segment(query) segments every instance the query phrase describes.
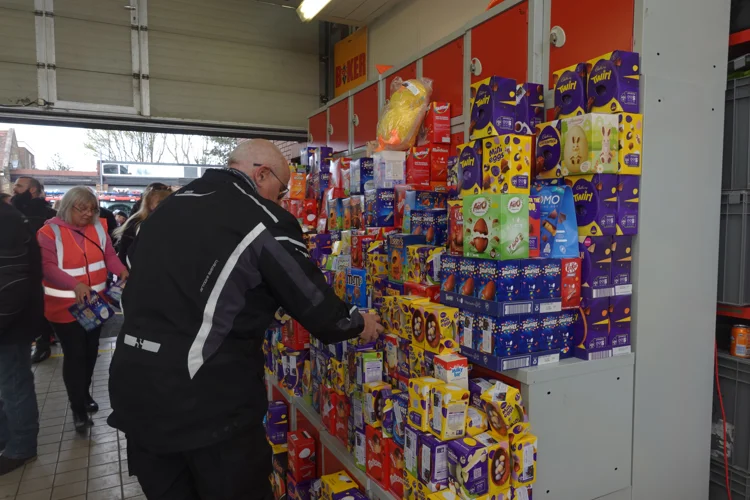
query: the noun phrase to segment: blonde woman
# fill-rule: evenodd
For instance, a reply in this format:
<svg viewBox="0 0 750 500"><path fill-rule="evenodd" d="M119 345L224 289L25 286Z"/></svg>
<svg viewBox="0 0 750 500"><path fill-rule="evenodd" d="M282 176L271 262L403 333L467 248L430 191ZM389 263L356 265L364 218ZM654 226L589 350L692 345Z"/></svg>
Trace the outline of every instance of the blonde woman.
<svg viewBox="0 0 750 500"><path fill-rule="evenodd" d="M61 343L64 356L63 377L73 413L75 430L82 432L93 423L86 412L96 412L99 407L88 392L98 353L100 328L87 332L72 316L68 309L75 303L83 303L95 292L103 292L106 286L108 272L126 280L128 272L118 259L108 234L106 218L99 218L99 207L97 198L88 187L78 186L68 191L62 199L57 217L48 220L36 235L42 254L45 316L51 324Z"/></svg>
<svg viewBox="0 0 750 500"><path fill-rule="evenodd" d="M159 203L168 197L172 192L170 187L161 183L152 183L147 187L142 196L139 207L127 221L114 231L113 236L116 242L115 245L118 256L123 264L127 265L127 253L138 232L140 224L155 210Z"/></svg>

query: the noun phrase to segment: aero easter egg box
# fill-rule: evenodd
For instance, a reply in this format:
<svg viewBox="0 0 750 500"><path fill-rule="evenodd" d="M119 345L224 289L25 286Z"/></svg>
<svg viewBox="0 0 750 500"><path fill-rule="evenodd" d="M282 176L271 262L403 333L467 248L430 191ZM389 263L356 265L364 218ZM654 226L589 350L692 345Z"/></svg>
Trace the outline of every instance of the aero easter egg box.
<svg viewBox="0 0 750 500"><path fill-rule="evenodd" d="M587 236L615 235L616 231L617 205L617 176L613 174L593 174L591 175L572 176L565 179L566 184L571 187L576 211L576 216L578 227L578 235Z"/></svg>
<svg viewBox="0 0 750 500"><path fill-rule="evenodd" d="M531 146L532 140L531 136L514 134L509 134L485 139L483 151L483 191L490 193L511 193L528 194L529 190L531 174Z"/></svg>
<svg viewBox="0 0 750 500"><path fill-rule="evenodd" d="M505 194L500 196L500 248L499 259L503 260L524 259L529 257L529 206L528 195Z"/></svg>
<svg viewBox="0 0 750 500"><path fill-rule="evenodd" d="M554 96L554 118L557 119L585 114L587 107L587 67L586 63L579 63L572 66L553 72Z"/></svg>
<svg viewBox="0 0 750 500"><path fill-rule="evenodd" d="M479 140L457 146L458 165L461 182L459 186L459 197L464 197L475 194L479 194L482 190L483 183L482 170L483 160L482 141Z"/></svg>
<svg viewBox="0 0 750 500"><path fill-rule="evenodd" d="M501 195L495 194L470 195L464 198L463 210L464 232L463 244L464 256L486 259L500 259L500 233Z"/></svg>
<svg viewBox="0 0 750 500"><path fill-rule="evenodd" d="M617 50L603 55L588 62L591 66L589 71L587 92L588 98L588 111L592 112L613 113L620 112L639 113L639 54L637 53Z"/></svg>
<svg viewBox="0 0 750 500"><path fill-rule="evenodd" d="M618 115L598 114L593 113L569 118L562 121L563 148L562 171L563 176L583 174L606 173L617 173L618 163Z"/></svg>
<svg viewBox="0 0 750 500"><path fill-rule="evenodd" d="M618 173L622 175L641 175L642 169L641 159L642 155L643 129L643 116L640 114L628 113L618 113L619 131Z"/></svg>
<svg viewBox="0 0 750 500"><path fill-rule="evenodd" d="M506 134L513 133L515 124L516 88L517 84L514 79L493 76L471 85L471 91L470 106L471 110L469 131L471 140Z"/></svg>
<svg viewBox="0 0 750 500"><path fill-rule="evenodd" d="M535 180L548 179L556 179L562 177L562 155L563 151L562 134L562 120L556 120L554 121L540 124L536 126L537 137L535 146L534 175Z"/></svg>

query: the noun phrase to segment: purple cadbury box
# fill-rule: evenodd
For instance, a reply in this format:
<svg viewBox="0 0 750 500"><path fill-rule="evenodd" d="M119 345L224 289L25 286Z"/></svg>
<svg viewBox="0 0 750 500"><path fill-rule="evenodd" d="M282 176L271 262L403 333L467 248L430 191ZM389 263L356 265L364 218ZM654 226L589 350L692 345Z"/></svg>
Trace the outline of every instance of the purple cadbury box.
<svg viewBox="0 0 750 500"><path fill-rule="evenodd" d="M535 155L535 166L537 172L543 172L552 171L561 172L559 169L562 157L561 123L560 119L547 123L539 131L536 142Z"/></svg>
<svg viewBox="0 0 750 500"><path fill-rule="evenodd" d="M457 487L465 494L469 496L478 496L485 495L488 490L488 477L487 453L485 445L472 439L457 439L448 442L448 466L450 471L451 483L455 482Z"/></svg>
<svg viewBox="0 0 750 500"><path fill-rule="evenodd" d="M268 404L266 426L267 434L269 441L274 444L282 444L287 442L288 421L288 409L286 403L279 401L273 401Z"/></svg>
<svg viewBox="0 0 750 500"><path fill-rule="evenodd" d="M559 77L555 84L554 95L554 119L563 118L584 114L587 107L587 67L586 63L579 63L563 72Z"/></svg>
<svg viewBox="0 0 750 500"><path fill-rule="evenodd" d="M576 348L576 356L586 359L589 352L593 352L609 347L609 309L610 297L593 299L589 298L582 298L580 312L574 324L573 333L573 343Z"/></svg>
<svg viewBox="0 0 750 500"><path fill-rule="evenodd" d="M577 221L580 236L588 236L615 235L617 226L617 197L616 192L618 185L617 174L595 174L591 176L577 176L566 177L566 184L570 185L573 193Z"/></svg>
<svg viewBox="0 0 750 500"><path fill-rule="evenodd" d="M585 237L579 237L579 251L581 259L582 270L581 277L581 291L582 297L593 298L606 297L612 294L611 273L611 250L612 236L587 236Z"/></svg>
<svg viewBox="0 0 750 500"><path fill-rule="evenodd" d="M473 98L471 107L470 128L469 132L472 138L483 138L495 135L502 135L514 133L515 113L515 96L517 82L513 79L493 76L486 82L479 85Z"/></svg>
<svg viewBox="0 0 750 500"><path fill-rule="evenodd" d="M616 209L617 217L617 235L632 235L637 234L638 230L639 194L640 176L624 175L618 176L617 193L617 205Z"/></svg>
<svg viewBox="0 0 750 500"><path fill-rule="evenodd" d="M482 139L457 146L459 177L462 181L459 185L459 198L468 195L481 193L483 185L482 169L483 161Z"/></svg>
<svg viewBox="0 0 750 500"><path fill-rule="evenodd" d="M622 295L629 295L632 291L631 267L632 261L632 236L614 236L612 243L612 256L611 279L612 286L615 288L615 294Z"/></svg>
<svg viewBox="0 0 750 500"><path fill-rule="evenodd" d="M419 479L431 489L438 491L447 487L448 472L447 461L447 443L440 440L430 434L422 434L420 442L420 462Z"/></svg>
<svg viewBox="0 0 750 500"><path fill-rule="evenodd" d="M622 296L614 296L610 298L610 333L609 337L610 341L610 346L614 347L630 345L631 308L631 295L624 295Z"/></svg>
<svg viewBox="0 0 750 500"><path fill-rule="evenodd" d="M639 113L639 53L616 50L609 54L609 58L599 58L594 64L589 73L587 93L590 98L589 101L588 112L612 113L617 112Z"/></svg>
<svg viewBox="0 0 750 500"><path fill-rule="evenodd" d="M544 121L544 114L545 110L544 101L544 86L541 84L527 82L517 85L516 92L515 123L515 133L527 135L534 135L536 126Z"/></svg>

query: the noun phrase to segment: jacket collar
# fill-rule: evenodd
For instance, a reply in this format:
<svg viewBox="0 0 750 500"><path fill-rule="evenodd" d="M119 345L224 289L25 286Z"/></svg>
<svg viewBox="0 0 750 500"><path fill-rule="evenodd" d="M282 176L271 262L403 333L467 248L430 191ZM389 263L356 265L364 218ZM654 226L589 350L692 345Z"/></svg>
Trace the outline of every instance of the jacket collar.
<svg viewBox="0 0 750 500"><path fill-rule="evenodd" d="M253 191L257 193L257 187L255 183L248 175L241 171L236 169L226 167L217 171L228 174L242 181L248 185Z"/></svg>

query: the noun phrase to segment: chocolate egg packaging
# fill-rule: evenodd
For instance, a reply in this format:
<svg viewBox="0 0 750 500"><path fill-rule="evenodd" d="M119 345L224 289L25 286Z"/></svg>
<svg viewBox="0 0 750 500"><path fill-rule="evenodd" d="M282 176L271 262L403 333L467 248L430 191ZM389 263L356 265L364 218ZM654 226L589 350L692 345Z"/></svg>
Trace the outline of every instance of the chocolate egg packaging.
<svg viewBox="0 0 750 500"><path fill-rule="evenodd" d="M471 142L459 145L456 149L456 153L458 157L458 165L460 182L459 187L459 197L464 198L467 196L481 193L483 185L483 178L482 174L483 168L483 151L482 147L483 141L477 140Z"/></svg>
<svg viewBox="0 0 750 500"><path fill-rule="evenodd" d="M471 85L470 104L471 111L469 131L471 140L506 134L513 133L515 128L515 121L516 91L517 83L515 79L493 76Z"/></svg>
<svg viewBox="0 0 750 500"><path fill-rule="evenodd" d="M513 193L528 194L531 178L532 139L530 135L509 134L490 138L484 140L483 155L483 192L494 193Z"/></svg>
<svg viewBox="0 0 750 500"><path fill-rule="evenodd" d="M618 168L619 128L617 115L594 113L572 117L563 120L561 129L563 141L562 176L585 174L606 173L617 173Z"/></svg>
<svg viewBox="0 0 750 500"><path fill-rule="evenodd" d="M495 194L481 194L479 195L465 196L463 206L463 223L464 233L463 244L464 256L485 259L499 259L500 251L500 233L501 195Z"/></svg>
<svg viewBox="0 0 750 500"><path fill-rule="evenodd" d="M639 113L639 53L617 50L588 61L590 68L588 75L587 96L588 94L588 112L615 113L620 112Z"/></svg>

